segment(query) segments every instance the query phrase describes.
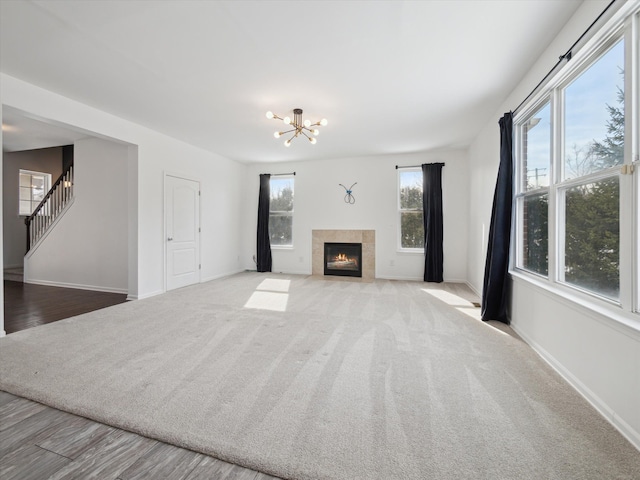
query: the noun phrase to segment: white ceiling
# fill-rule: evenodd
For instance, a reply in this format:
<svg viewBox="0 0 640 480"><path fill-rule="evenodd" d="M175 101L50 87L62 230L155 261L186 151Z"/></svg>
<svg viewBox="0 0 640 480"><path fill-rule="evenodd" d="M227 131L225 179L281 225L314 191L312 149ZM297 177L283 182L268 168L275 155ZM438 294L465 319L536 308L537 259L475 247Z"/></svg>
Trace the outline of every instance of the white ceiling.
<svg viewBox="0 0 640 480"><path fill-rule="evenodd" d="M63 126L59 126L50 122L41 121L24 114L24 113L5 106L2 115L3 131L2 148L4 152L11 152L29 150L74 144L78 140L90 137L92 135L79 131L75 131Z"/></svg>
<svg viewBox="0 0 640 480"><path fill-rule="evenodd" d="M5 73L224 156L246 162L317 159L455 148L467 146L578 7L582 0L283 1L98 1L4 1L0 2L1 32L1 71ZM316 146L298 138L289 149L273 137L280 124L265 117L267 109L283 116L296 107L304 109L304 117L315 121L325 116L330 123L321 129ZM10 132L4 131L5 143L13 141Z"/></svg>

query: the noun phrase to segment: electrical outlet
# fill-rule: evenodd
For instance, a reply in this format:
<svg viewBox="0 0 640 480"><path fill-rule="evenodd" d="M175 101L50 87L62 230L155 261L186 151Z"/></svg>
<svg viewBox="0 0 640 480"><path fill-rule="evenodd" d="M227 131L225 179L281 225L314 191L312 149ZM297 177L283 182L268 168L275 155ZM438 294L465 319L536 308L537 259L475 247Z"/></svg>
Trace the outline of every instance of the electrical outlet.
<svg viewBox="0 0 640 480"><path fill-rule="evenodd" d="M395 265L395 260L390 260L389 262L389 266L394 267Z"/></svg>

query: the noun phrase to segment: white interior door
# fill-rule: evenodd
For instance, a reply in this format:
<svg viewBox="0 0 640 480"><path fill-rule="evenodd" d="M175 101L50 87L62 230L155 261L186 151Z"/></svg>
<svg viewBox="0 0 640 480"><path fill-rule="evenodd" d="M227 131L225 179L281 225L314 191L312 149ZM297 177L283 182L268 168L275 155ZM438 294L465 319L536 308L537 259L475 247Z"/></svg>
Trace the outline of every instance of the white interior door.
<svg viewBox="0 0 640 480"><path fill-rule="evenodd" d="M200 282L200 228L199 221L200 215L199 182L173 176L165 175L165 182L166 268L166 289L170 290Z"/></svg>

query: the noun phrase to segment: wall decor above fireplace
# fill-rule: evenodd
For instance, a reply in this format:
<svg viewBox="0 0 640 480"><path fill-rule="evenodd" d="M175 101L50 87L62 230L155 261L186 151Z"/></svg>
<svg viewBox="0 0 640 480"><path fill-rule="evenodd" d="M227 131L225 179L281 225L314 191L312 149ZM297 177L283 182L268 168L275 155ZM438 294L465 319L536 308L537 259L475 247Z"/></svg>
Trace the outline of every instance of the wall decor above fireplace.
<svg viewBox="0 0 640 480"><path fill-rule="evenodd" d="M345 203L352 204L356 203L355 202L355 198L352 193L352 191L353 187L358 183L356 182L350 186L348 189L342 184L338 184L341 186L345 189L346 193L344 199Z"/></svg>

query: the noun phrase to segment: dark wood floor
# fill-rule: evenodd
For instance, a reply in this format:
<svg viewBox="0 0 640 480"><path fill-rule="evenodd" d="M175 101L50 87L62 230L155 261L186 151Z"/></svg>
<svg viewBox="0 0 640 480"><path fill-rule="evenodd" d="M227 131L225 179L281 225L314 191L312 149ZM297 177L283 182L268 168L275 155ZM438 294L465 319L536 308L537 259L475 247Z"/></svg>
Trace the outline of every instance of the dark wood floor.
<svg viewBox="0 0 640 480"><path fill-rule="evenodd" d="M75 479L118 480L148 479L179 480L272 480L277 478L213 458L108 426L0 391L0 479L5 480ZM4 295L5 330L7 334L125 302L127 295L36 285L4 280Z"/></svg>
<svg viewBox="0 0 640 480"><path fill-rule="evenodd" d="M5 330L7 334L67 318L121 303L126 302L126 294L119 294L48 286L29 284L14 281L4 280L4 320Z"/></svg>

